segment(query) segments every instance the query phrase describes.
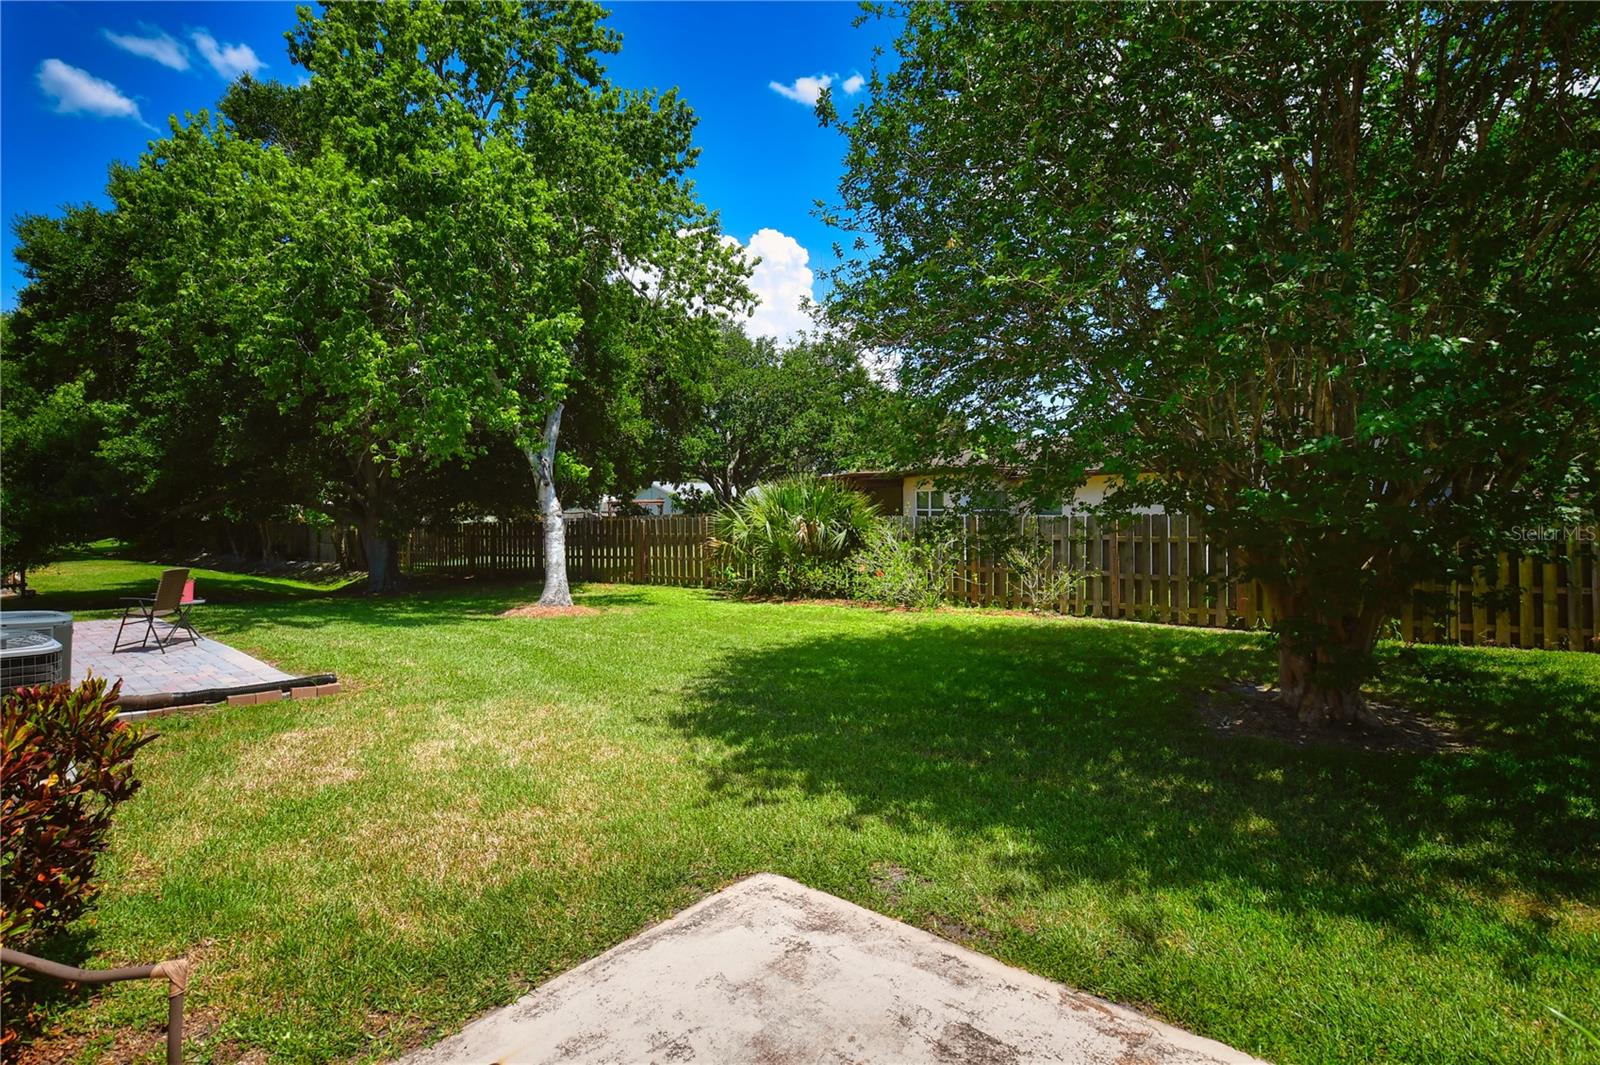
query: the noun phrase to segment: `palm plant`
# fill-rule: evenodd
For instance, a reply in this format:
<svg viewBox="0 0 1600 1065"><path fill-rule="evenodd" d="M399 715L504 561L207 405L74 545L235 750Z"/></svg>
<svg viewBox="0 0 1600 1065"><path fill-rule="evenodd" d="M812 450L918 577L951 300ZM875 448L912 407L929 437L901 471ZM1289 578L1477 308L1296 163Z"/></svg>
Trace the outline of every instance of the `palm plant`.
<svg viewBox="0 0 1600 1065"><path fill-rule="evenodd" d="M842 563L862 545L878 515L875 507L864 495L846 486L811 475L800 475L758 486L716 516L711 545L730 585L744 592L785 595L835 593L845 590L849 573Z"/></svg>

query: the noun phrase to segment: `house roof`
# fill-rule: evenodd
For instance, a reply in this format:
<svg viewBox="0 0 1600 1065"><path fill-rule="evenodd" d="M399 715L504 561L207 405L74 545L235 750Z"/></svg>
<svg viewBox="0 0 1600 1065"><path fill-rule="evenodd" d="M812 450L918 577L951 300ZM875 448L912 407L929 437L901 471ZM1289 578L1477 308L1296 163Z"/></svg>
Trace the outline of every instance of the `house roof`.
<svg viewBox="0 0 1600 1065"><path fill-rule="evenodd" d="M844 478L893 478L955 472L975 467L982 467L988 464L969 452L963 452L959 457L948 461L936 461L918 465L871 470L849 470L828 476ZM999 466L997 471L1009 476L1020 476L1022 470L1013 466Z"/></svg>

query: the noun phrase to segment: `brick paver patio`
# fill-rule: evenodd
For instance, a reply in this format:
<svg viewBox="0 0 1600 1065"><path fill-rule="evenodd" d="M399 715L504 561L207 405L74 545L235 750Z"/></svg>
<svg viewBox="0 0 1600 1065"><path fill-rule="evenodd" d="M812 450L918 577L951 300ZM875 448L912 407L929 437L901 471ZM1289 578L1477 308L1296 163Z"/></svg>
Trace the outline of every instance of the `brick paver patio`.
<svg viewBox="0 0 1600 1065"><path fill-rule="evenodd" d="M115 620L80 621L74 625L72 667L75 682L84 678L88 672L113 679L123 678L123 695L149 695L241 687L266 682L291 679L290 675L216 640L204 636L197 642L182 639L168 646L165 655L151 643L148 649L128 648L111 653L119 622ZM123 636L137 640L138 634L131 622Z"/></svg>

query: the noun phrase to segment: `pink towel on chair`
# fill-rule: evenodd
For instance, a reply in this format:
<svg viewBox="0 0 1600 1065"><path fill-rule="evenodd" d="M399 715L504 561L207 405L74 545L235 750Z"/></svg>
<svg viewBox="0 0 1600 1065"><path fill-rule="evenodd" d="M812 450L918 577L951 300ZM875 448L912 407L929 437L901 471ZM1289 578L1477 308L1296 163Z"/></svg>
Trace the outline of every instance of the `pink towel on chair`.
<svg viewBox="0 0 1600 1065"><path fill-rule="evenodd" d="M194 601L195 579L188 579L185 583L181 601L185 603Z"/></svg>

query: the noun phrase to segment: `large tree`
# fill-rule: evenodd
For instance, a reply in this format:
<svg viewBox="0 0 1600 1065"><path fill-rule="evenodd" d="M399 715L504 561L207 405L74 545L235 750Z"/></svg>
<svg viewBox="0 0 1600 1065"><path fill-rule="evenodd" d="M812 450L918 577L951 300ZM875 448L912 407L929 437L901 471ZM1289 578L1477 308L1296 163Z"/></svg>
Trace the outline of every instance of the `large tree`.
<svg viewBox="0 0 1600 1065"><path fill-rule="evenodd" d="M104 406L87 400L85 379L74 379L46 389L38 389L21 372L22 366L8 357L0 363L0 391L6 400L0 410L0 454L5 457L0 486L0 564L6 574L19 573L25 589L28 571L51 561L73 545L84 542L109 525L109 470L98 449L107 413ZM0 323L0 341L10 340L9 317Z"/></svg>
<svg viewBox="0 0 1600 1065"><path fill-rule="evenodd" d="M874 77L870 99L848 122L849 162L836 221L875 236L877 245L841 271L835 308L861 339L902 355L904 386L954 414L962 428L935 445L1029 467L1034 488L1063 489L1093 463L1127 475L1126 502L1152 500L1204 517L1211 535L1236 548L1268 589L1279 624L1281 696L1307 720L1366 718L1360 691L1380 628L1419 581L1443 578L1506 547L1517 526L1574 519L1574 507L1593 502L1600 435L1600 11L1588 5L1343 4L919 5L907 8L897 67Z"/></svg>
<svg viewBox="0 0 1600 1065"><path fill-rule="evenodd" d="M368 297L396 327L390 344L421 370L427 401L411 412L449 427L448 451L460 451L473 424L509 434L525 455L538 489L545 530L546 604L569 605L559 476L582 482L598 465L615 466L647 436L649 399L701 371L716 312L746 300L743 262L718 237L715 218L697 201L687 175L695 161L692 112L676 95L625 91L609 82L599 57L618 51L621 38L603 25L604 11L587 2L465 5L332 5L315 17L304 11L291 41L291 55L311 72L311 105L345 168L372 190L384 216L403 226L393 267Z"/></svg>
<svg viewBox="0 0 1600 1065"><path fill-rule="evenodd" d="M283 411L313 412L311 436L337 468L334 478L363 530L372 589L384 590L394 578L392 540L418 513L408 502L405 481L438 483L430 470L460 467L509 438L530 468L546 530L546 603L569 604L559 482L586 496L636 476L652 429L652 402L682 393L703 368L717 313L744 300L744 268L690 188L693 115L675 95L624 92L609 83L598 57L620 47L593 4L338 4L301 12L290 53L311 75L303 89L247 82L224 99L225 121L178 124L115 189L121 209L162 233L161 252L140 260L137 324L146 346L223 353L243 364Z"/></svg>
<svg viewBox="0 0 1600 1065"><path fill-rule="evenodd" d="M247 438L266 442L277 455L267 472L288 470L295 446L307 446L338 497L337 508L350 513L361 529L372 588L382 590L391 578L395 472L401 460L436 448L436 422L417 416L427 383L393 342L399 328L384 316L373 282L397 257L394 220L384 216L374 192L335 155L295 155L241 135L202 114L150 146L137 167L116 168L109 189L123 224L141 234L130 267L137 285L122 318L140 337L135 399L153 417L185 437L221 426L258 426ZM265 480L256 488L223 476L195 478L227 510L278 497ZM186 470L186 463L161 461L159 476Z"/></svg>
<svg viewBox="0 0 1600 1065"><path fill-rule="evenodd" d="M6 483L9 533L49 514L57 545L107 535L191 542L198 520L231 515L238 522L260 521L284 514L288 505L316 499L303 485L298 426L262 400L231 358L209 360L195 348L145 348L127 317L141 294L134 267L160 239L160 226L90 206L69 206L58 217L24 216L16 220L17 256L27 278L8 328L5 349ZM187 322L209 321L208 307L190 301L183 310ZM32 563L49 560L35 550Z"/></svg>
<svg viewBox="0 0 1600 1065"><path fill-rule="evenodd" d="M22 215L12 224L18 242L14 253L27 279L14 310L0 324L0 557L6 572L22 573L49 562L67 548L116 530L120 502L110 491L116 475L103 450L108 429L123 419L115 401L127 375L129 338L114 325L115 311L128 286L125 272L112 265L126 261L126 247L111 217L91 206L69 206L59 218Z"/></svg>

